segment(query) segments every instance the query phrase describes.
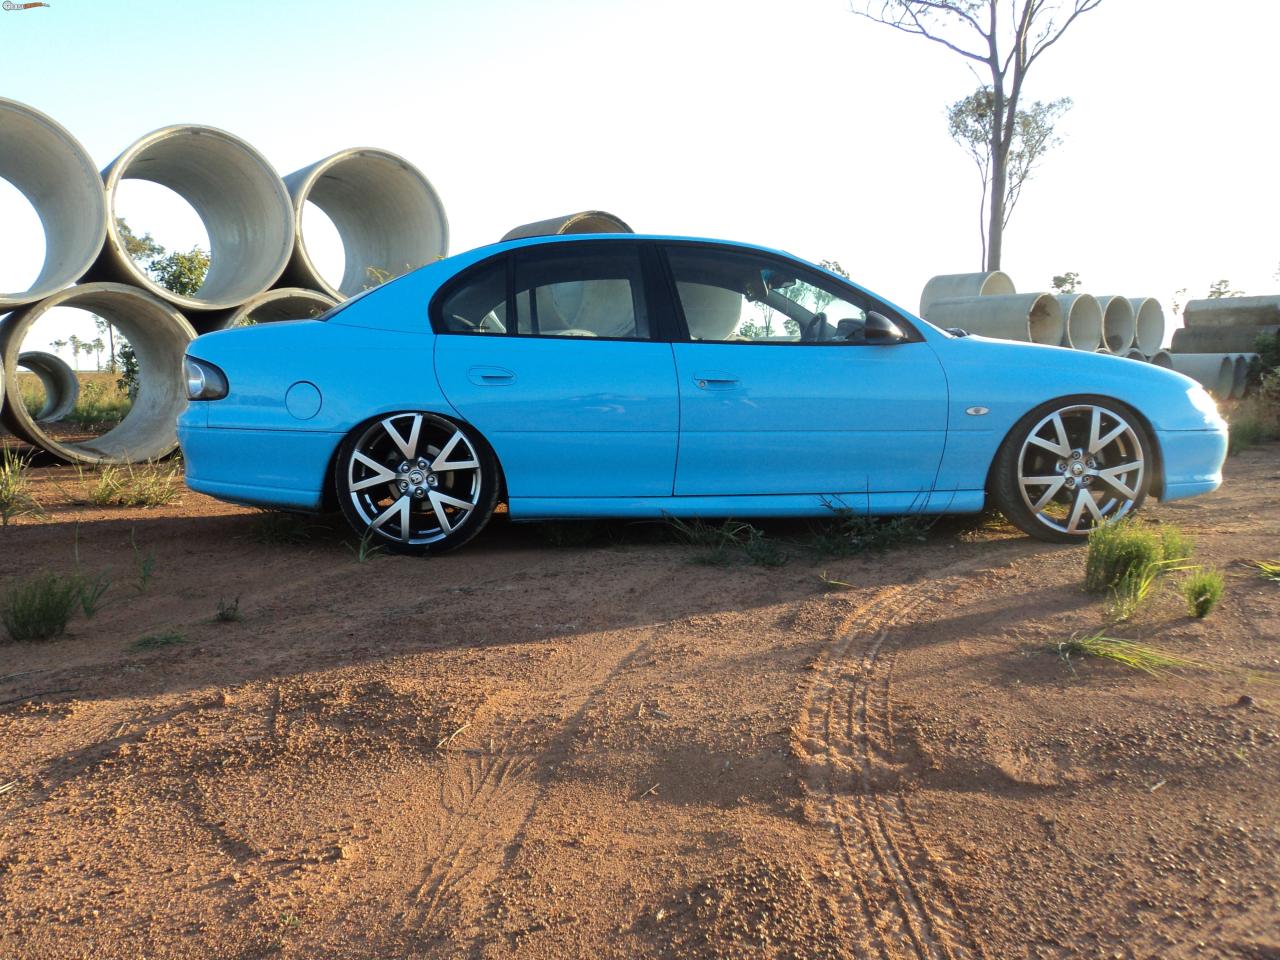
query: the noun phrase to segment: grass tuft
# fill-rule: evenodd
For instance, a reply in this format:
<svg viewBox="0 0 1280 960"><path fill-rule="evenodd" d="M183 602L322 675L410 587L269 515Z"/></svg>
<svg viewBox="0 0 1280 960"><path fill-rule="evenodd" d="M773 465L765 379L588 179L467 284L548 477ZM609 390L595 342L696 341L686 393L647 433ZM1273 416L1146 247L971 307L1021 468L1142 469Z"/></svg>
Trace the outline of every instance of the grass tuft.
<svg viewBox="0 0 1280 960"><path fill-rule="evenodd" d="M239 595L229 602L223 599L219 599L216 613L214 618L215 622L223 623L240 622L243 618L239 608Z"/></svg>
<svg viewBox="0 0 1280 960"><path fill-rule="evenodd" d="M102 598L111 585L112 581L105 572L101 572L92 580L80 575L76 578L78 599L83 612L86 618L92 618L102 604Z"/></svg>
<svg viewBox="0 0 1280 960"><path fill-rule="evenodd" d="M809 545L818 555L832 557L847 557L869 552L879 553L914 543L924 543L937 518L925 518L917 514L888 517L876 517L858 513L849 508L827 504L833 515L832 519L813 525Z"/></svg>
<svg viewBox="0 0 1280 960"><path fill-rule="evenodd" d="M1249 562L1249 565L1257 569L1262 577L1270 580L1274 582L1280 582L1280 561L1264 561L1256 560Z"/></svg>
<svg viewBox="0 0 1280 960"><path fill-rule="evenodd" d="M151 507L165 505L174 501L179 494L180 465L176 463L164 467L154 462L148 462L145 467L136 469L133 465L118 466L110 465L102 467L88 492L88 500L96 506Z"/></svg>
<svg viewBox="0 0 1280 960"><path fill-rule="evenodd" d="M1060 657L1070 665L1071 656L1108 659L1153 676L1160 676L1169 671L1180 669L1211 669L1212 665L1174 655L1151 646L1106 636L1102 630L1088 635L1073 635L1071 639L1058 643L1057 650Z"/></svg>
<svg viewBox="0 0 1280 960"><path fill-rule="evenodd" d="M677 517L669 516L665 518L669 530L677 541L690 546L713 548L723 548L731 546L740 546L746 543L754 529L749 523L732 520L727 520L717 523L712 523L696 518L687 521Z"/></svg>
<svg viewBox="0 0 1280 960"><path fill-rule="evenodd" d="M1186 602L1189 615L1196 618L1204 618L1210 613L1222 598L1225 587L1225 579L1223 573L1217 570L1200 569L1192 573L1184 579L1181 589L1183 597Z"/></svg>
<svg viewBox="0 0 1280 960"><path fill-rule="evenodd" d="M767 539L764 533L757 528L751 527L747 540L743 545L743 550L748 561L753 565L771 568L783 566L789 561L790 556L776 541Z"/></svg>
<svg viewBox="0 0 1280 960"><path fill-rule="evenodd" d="M250 528L250 538L256 542L265 545L296 545L307 541L311 535L311 526L305 516L296 513L262 508L253 519Z"/></svg>
<svg viewBox="0 0 1280 960"><path fill-rule="evenodd" d="M29 464L12 450L6 448L0 455L0 526L7 526L11 520L22 516L40 513L38 505L30 493Z"/></svg>
<svg viewBox="0 0 1280 960"><path fill-rule="evenodd" d="M17 642L25 642L50 639L62 635L80 598L80 581L76 578L66 578L54 573L43 573L28 578L10 589L0 603L0 621L11 639Z"/></svg>
<svg viewBox="0 0 1280 960"><path fill-rule="evenodd" d="M187 639L185 635L176 631L169 631L145 636L131 644L133 650L147 650L158 649L186 643Z"/></svg>
<svg viewBox="0 0 1280 960"><path fill-rule="evenodd" d="M356 563L364 564L385 553L385 544L378 541L372 529L367 529L356 545L345 544L352 553Z"/></svg>

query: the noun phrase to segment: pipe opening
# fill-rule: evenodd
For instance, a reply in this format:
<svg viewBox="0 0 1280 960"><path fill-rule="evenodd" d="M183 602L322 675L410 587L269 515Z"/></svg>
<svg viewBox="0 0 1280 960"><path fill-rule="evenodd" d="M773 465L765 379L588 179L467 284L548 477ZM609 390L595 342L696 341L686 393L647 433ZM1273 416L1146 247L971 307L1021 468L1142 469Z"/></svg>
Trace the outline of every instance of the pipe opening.
<svg viewBox="0 0 1280 960"><path fill-rule="evenodd" d="M1156 300L1149 298L1134 298L1129 301L1135 313L1135 322L1134 345L1145 354L1149 356L1159 350L1165 334L1165 322L1163 310Z"/></svg>
<svg viewBox="0 0 1280 960"><path fill-rule="evenodd" d="M198 212L183 196L166 186L138 179L120 181L113 193L114 230L124 238L126 229L132 239L125 239L125 247L133 263L155 279L149 268L157 256L169 256L176 253L187 253L198 248L207 257L211 246L207 229Z"/></svg>
<svg viewBox="0 0 1280 960"><path fill-rule="evenodd" d="M340 287L346 267L346 252L340 231L322 208L308 199L303 206L299 236L305 236L308 256L319 277L328 285L334 288Z"/></svg>
<svg viewBox="0 0 1280 960"><path fill-rule="evenodd" d="M189 309L223 309L233 307L270 286L281 274L293 245L293 214L283 183L268 162L250 145L228 133L210 127L176 126L153 132L133 144L112 163L105 175L113 216L117 214L116 195L121 181L142 180L164 187L179 195L196 212L208 239L209 267L202 284L194 294L178 294L159 284L129 256L113 220L106 254L111 272L164 299Z"/></svg>
<svg viewBox="0 0 1280 960"><path fill-rule="evenodd" d="M1097 297L1103 313L1103 345L1112 353L1124 356L1134 343L1135 321L1133 307L1125 298L1116 296Z"/></svg>
<svg viewBox="0 0 1280 960"><path fill-rule="evenodd" d="M444 257L448 248L448 225L442 201L427 178L407 161L386 151L365 148L342 151L288 176L286 180L298 221L307 201L322 209L337 230L345 257L341 281L334 285L321 276L311 255L311 238L305 235L305 223L301 225L291 264L291 281L300 286L314 288L340 300Z"/></svg>
<svg viewBox="0 0 1280 960"><path fill-rule="evenodd" d="M300 288L276 288L260 294L234 310L196 316L191 321L198 334L226 328L295 320L314 319L336 305L337 300L319 292Z"/></svg>
<svg viewBox="0 0 1280 960"><path fill-rule="evenodd" d="M52 119L23 104L0 98L0 176L25 198L39 220L44 246L33 280L16 290L0 282L0 303L0 311L39 300L76 281L89 268L102 245L106 227L106 207L101 178L94 163L76 139ZM34 261L35 242L23 259L25 272L27 255Z"/></svg>
<svg viewBox="0 0 1280 960"><path fill-rule="evenodd" d="M56 423L66 417L76 406L80 390L80 382L76 374L68 364L55 355L40 351L28 351L19 354L17 363L20 368L25 368L32 382L23 383L23 372L18 372L19 388L28 410L35 421L42 424Z"/></svg>
<svg viewBox="0 0 1280 960"><path fill-rule="evenodd" d="M176 446L176 418L186 404L181 360L195 332L176 309L144 291L115 283L91 283L60 291L42 302L11 314L0 327L0 349L7 374L15 370L24 339L33 326L57 307L77 307L92 313L118 329L131 345L137 361L136 392L120 420L97 437L69 436L43 427L32 418L22 403L13 376L6 376L5 423L16 436L73 463L117 463L136 462L167 456Z"/></svg>
<svg viewBox="0 0 1280 960"><path fill-rule="evenodd" d="M1064 335L1065 323L1061 306L1052 296L1042 296L1035 301L1028 315L1028 330L1029 340L1034 343L1056 345L1060 344Z"/></svg>
<svg viewBox="0 0 1280 960"><path fill-rule="evenodd" d="M37 210L24 194L6 179L0 178L0 223L4 224L6 247L5 257L0 258L0 290L25 290L33 286L39 276L46 257L45 231Z"/></svg>

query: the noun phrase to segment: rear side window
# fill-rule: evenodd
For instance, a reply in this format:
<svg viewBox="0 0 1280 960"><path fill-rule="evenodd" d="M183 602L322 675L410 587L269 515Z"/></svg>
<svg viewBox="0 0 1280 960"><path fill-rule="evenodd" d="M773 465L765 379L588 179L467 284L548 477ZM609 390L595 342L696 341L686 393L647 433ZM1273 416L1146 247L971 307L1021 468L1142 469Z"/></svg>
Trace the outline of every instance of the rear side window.
<svg viewBox="0 0 1280 960"><path fill-rule="evenodd" d="M518 335L623 339L649 339L649 324L643 292L643 278L638 247L610 243L606 249L565 246L520 251L516 259L514 284L515 294L516 331Z"/></svg>
<svg viewBox="0 0 1280 960"><path fill-rule="evenodd" d="M507 270L505 258L500 258L469 275L461 285L455 288L441 301L439 330L443 332L492 334L505 334L509 332L507 321Z"/></svg>

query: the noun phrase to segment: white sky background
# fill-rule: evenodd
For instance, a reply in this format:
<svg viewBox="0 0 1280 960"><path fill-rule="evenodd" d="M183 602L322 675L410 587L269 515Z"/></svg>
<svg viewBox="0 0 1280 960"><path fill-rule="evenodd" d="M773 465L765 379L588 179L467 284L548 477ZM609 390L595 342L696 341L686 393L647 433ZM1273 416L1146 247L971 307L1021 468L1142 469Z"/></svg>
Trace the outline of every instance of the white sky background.
<svg viewBox="0 0 1280 960"><path fill-rule="evenodd" d="M837 259L862 284L913 311L924 282L934 274L980 269L979 181L973 163L946 133L945 107L978 86L965 61L938 45L854 17L843 0L548 0L517 2L223 0L197 5L151 0L51 0L49 9L0 13L0 94L36 106L69 129L103 168L136 137L172 122L218 125L250 141L285 174L344 147L369 145L400 152L432 180L449 211L452 253L494 240L516 224L584 209L608 209L640 231L738 239L779 247L809 259ZM1006 235L1004 266L1021 291L1048 289L1053 274L1078 270L1087 292L1157 297L1165 304L1183 286L1199 297L1220 277L1249 294L1280 293L1280 177L1277 173L1276 58L1280 5L1269 0L1104 0L1033 67L1024 96L1032 100L1071 96L1076 105L1059 126L1064 139L1027 186ZM38 272L42 247L37 220L16 192L0 183L0 289L24 289ZM142 188L116 211L172 249L206 242L196 218ZM27 339L33 349L71 329L55 320Z"/></svg>

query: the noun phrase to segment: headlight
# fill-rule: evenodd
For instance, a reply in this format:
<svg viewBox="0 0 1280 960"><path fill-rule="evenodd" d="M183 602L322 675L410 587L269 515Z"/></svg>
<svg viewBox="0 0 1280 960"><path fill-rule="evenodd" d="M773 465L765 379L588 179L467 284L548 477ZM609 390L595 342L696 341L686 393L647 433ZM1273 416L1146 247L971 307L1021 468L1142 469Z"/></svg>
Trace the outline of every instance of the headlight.
<svg viewBox="0 0 1280 960"><path fill-rule="evenodd" d="M213 364L187 356L183 359L188 400L214 400L224 398L228 393L228 385L226 377L220 369Z"/></svg>
<svg viewBox="0 0 1280 960"><path fill-rule="evenodd" d="M1187 390L1187 399L1197 411L1203 414L1207 422L1215 425L1225 423L1215 401L1204 387L1197 385Z"/></svg>

